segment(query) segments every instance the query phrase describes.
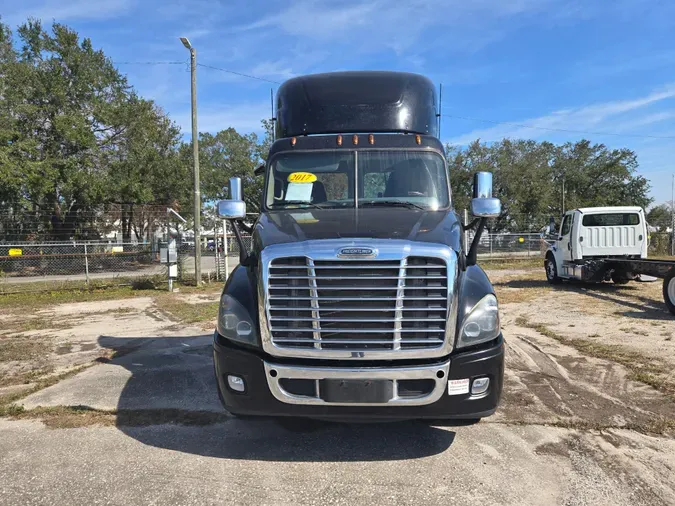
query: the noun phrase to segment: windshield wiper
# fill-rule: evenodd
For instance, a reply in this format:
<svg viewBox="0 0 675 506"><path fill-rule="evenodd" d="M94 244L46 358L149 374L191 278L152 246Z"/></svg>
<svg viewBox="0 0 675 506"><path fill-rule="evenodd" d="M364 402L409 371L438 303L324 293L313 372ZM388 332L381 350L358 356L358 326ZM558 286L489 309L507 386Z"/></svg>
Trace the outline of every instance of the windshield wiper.
<svg viewBox="0 0 675 506"><path fill-rule="evenodd" d="M412 208L416 209L427 210L427 208L415 203L407 201L387 200L377 200L379 201L359 202L359 206L371 206L394 207L401 207Z"/></svg>

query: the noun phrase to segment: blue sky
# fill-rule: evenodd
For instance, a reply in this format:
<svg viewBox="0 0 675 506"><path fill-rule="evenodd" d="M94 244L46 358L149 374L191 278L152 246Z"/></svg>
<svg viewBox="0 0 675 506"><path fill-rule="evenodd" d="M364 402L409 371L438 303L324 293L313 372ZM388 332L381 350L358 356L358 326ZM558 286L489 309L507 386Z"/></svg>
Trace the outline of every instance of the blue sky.
<svg viewBox="0 0 675 506"><path fill-rule="evenodd" d="M276 81L304 73L351 69L386 69L419 72L444 85L442 140L462 145L478 137L488 142L507 137L565 142L577 140L585 135L555 130L595 132L585 137L612 147L627 147L637 151L641 173L652 181L652 195L658 203L671 199L671 177L675 170L675 2L668 0L561 1L557 0L357 0L242 1L168 0L0 0L2 19L14 27L29 16L67 23L117 62L188 61L188 52L177 39L187 35L198 50L198 62ZM243 132L260 130L260 118L270 117L270 88L277 85L202 67L198 69L199 131L213 131L232 126ZM189 136L190 126L189 72L186 65L132 65L118 64L142 96L156 100ZM538 126L540 130L517 125Z"/></svg>

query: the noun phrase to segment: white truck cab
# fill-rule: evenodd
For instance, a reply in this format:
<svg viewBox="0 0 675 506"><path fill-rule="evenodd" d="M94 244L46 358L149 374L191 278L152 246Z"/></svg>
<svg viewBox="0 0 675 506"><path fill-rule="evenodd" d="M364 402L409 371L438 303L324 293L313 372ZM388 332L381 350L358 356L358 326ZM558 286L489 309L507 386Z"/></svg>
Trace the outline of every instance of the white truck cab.
<svg viewBox="0 0 675 506"><path fill-rule="evenodd" d="M618 284L624 284L642 275L663 278L663 296L667 309L675 315L675 259L647 259L648 242L647 227L644 210L639 207L596 207L594 208L580 208L566 212L559 231L550 242L546 252L544 264L548 281L552 284L561 283L565 278L593 282L612 281Z"/></svg>
<svg viewBox="0 0 675 506"><path fill-rule="evenodd" d="M547 250L545 264L548 281L555 283L562 279L577 279L590 280L598 274L593 262L587 262L606 258L646 258L648 245L647 226L644 211L641 207L593 207L566 211L556 238ZM614 281L619 282L627 281L624 276L613 276Z"/></svg>

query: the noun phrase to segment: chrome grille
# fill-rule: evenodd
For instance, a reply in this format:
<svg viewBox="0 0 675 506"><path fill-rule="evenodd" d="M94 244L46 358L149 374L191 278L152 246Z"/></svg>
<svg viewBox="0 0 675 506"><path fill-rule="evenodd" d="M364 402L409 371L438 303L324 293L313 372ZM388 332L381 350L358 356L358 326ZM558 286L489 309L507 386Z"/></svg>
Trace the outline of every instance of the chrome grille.
<svg viewBox="0 0 675 506"><path fill-rule="evenodd" d="M315 259L305 256L272 258L268 268L267 301L267 313L271 342L278 348L293 350L315 350L370 351L431 350L441 348L444 343L449 315L448 286L448 267L445 259L426 256L409 256L399 260L375 260Z"/></svg>

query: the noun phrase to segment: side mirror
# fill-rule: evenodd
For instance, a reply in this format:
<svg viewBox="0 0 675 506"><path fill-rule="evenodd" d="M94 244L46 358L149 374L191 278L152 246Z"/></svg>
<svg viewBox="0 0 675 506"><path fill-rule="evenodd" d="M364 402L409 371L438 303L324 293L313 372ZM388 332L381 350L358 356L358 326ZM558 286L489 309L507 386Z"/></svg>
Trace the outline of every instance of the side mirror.
<svg viewBox="0 0 675 506"><path fill-rule="evenodd" d="M477 172L474 177L473 198L471 202L471 209L473 216L483 218L497 218L501 213L501 203L499 199L492 197L492 173L488 172Z"/></svg>
<svg viewBox="0 0 675 506"><path fill-rule="evenodd" d="M243 199L241 183L241 179L237 177L230 179L229 186L229 199L219 201L217 205L217 213L219 218L224 219L233 220L244 219L246 215L246 205Z"/></svg>

